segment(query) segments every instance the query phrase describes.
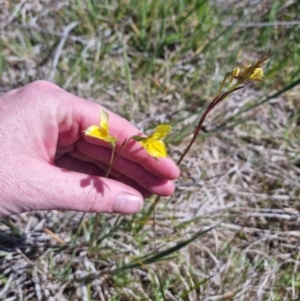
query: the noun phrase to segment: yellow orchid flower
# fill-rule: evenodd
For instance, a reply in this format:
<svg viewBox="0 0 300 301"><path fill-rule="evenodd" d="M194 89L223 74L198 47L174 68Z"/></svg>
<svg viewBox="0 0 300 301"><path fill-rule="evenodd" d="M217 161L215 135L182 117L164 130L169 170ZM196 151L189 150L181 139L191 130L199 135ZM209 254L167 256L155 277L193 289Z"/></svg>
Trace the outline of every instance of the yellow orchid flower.
<svg viewBox="0 0 300 301"><path fill-rule="evenodd" d="M261 56L261 57L257 62L253 64L249 64L244 66L243 70L239 69L241 68L236 67L230 72L226 73L220 87L217 92L216 97L220 94L229 79L229 83L231 83L235 78L238 82L232 87L234 88L238 87L241 84L246 84L250 81L263 81L263 77L264 73L263 68L262 68L266 60L270 58L272 54L265 54Z"/></svg>
<svg viewBox="0 0 300 301"><path fill-rule="evenodd" d="M251 81L262 81L263 75L264 75L263 68L262 68L266 61L270 58L272 54L265 54L261 56L261 57L257 62L253 64L249 64L244 66L244 70L241 71L239 68L234 68L231 74L231 80L234 78L241 82L244 82L248 80Z"/></svg>
<svg viewBox="0 0 300 301"><path fill-rule="evenodd" d="M263 69L259 67L260 68L255 68L252 73L249 77L250 79L255 80L261 80L264 74Z"/></svg>
<svg viewBox="0 0 300 301"><path fill-rule="evenodd" d="M100 113L100 127L93 125L87 128L84 132L86 136L95 138L106 141L107 142L114 148L116 144L117 138L110 135L109 132L108 119L109 121L109 114L101 108Z"/></svg>
<svg viewBox="0 0 300 301"><path fill-rule="evenodd" d="M231 82L233 78L236 78L237 80L244 81L250 80L255 81L261 81L264 74L263 71L264 70L260 67L256 67L250 64L245 66L244 65L244 70L239 70L241 69L237 67L232 70L230 80L229 82Z"/></svg>
<svg viewBox="0 0 300 301"><path fill-rule="evenodd" d="M163 125L158 125L155 130L152 134L146 137L134 136L131 138L139 142L142 146L148 153L150 155L156 159L157 158L161 158L166 157L168 156L166 147L164 142L162 141L167 135L171 130L172 128L170 125L166 124L161 124Z"/></svg>

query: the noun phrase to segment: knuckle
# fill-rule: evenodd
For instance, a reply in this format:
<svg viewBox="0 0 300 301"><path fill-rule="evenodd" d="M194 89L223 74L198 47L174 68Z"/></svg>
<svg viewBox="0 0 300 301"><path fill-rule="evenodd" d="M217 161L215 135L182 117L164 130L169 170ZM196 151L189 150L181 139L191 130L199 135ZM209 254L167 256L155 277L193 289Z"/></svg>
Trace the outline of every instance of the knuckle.
<svg viewBox="0 0 300 301"><path fill-rule="evenodd" d="M17 99L33 107L37 106L41 103L49 102L53 102L56 98L55 96L57 92L62 91L63 91L61 88L54 84L45 80L39 80L31 83L19 89L16 93ZM50 99L51 101L48 100Z"/></svg>
<svg viewBox="0 0 300 301"><path fill-rule="evenodd" d="M24 90L34 91L38 90L53 89L58 90L56 89L61 89L61 88L54 84L48 81L44 80L37 80L23 87Z"/></svg>

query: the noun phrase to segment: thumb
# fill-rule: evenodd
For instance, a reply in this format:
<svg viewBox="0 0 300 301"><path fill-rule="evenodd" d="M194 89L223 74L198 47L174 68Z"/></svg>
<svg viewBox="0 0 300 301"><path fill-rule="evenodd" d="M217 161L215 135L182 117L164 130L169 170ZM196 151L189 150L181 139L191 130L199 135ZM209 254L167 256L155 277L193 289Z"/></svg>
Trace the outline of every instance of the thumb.
<svg viewBox="0 0 300 301"><path fill-rule="evenodd" d="M17 192L19 196L14 200L16 212L11 213L18 213L33 210L69 210L87 212L105 212L110 213L114 212L130 214L138 212L141 208L143 204L143 198L141 194L133 188L115 180L88 175L63 169L37 160L36 164L31 164L30 169L30 176L26 173L19 175L18 182L18 186L23 188ZM20 181L24 182L20 185Z"/></svg>

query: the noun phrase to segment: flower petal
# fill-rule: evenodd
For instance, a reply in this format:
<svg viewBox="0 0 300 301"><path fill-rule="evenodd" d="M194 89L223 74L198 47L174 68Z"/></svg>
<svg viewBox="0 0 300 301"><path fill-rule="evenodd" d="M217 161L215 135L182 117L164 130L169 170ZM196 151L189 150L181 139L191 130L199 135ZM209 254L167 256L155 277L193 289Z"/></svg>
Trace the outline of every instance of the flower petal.
<svg viewBox="0 0 300 301"><path fill-rule="evenodd" d="M152 157L159 158L166 157L168 156L166 147L163 141L159 140L155 140L157 141L139 141L140 143Z"/></svg>
<svg viewBox="0 0 300 301"><path fill-rule="evenodd" d="M109 114L105 111L102 109L100 111L100 128L104 130L107 134L108 136L108 126Z"/></svg>
<svg viewBox="0 0 300 301"><path fill-rule="evenodd" d="M97 138L103 140L104 140L104 137L103 137L101 129L97 126L93 125L89 127L84 131L84 132L86 136L91 137Z"/></svg>
<svg viewBox="0 0 300 301"><path fill-rule="evenodd" d="M157 126L155 132L150 135L146 138L146 140L151 141L160 140L165 138L167 134L171 131L172 127L170 125L166 124L162 124L162 125Z"/></svg>
<svg viewBox="0 0 300 301"><path fill-rule="evenodd" d="M263 74L263 69L261 68L255 68L251 75L250 74L250 79L254 79L252 80L258 79L262 79L264 72Z"/></svg>
<svg viewBox="0 0 300 301"><path fill-rule="evenodd" d="M104 140L109 143L112 147L115 147L116 145L116 143L118 139L116 137L108 135L109 136L106 136Z"/></svg>

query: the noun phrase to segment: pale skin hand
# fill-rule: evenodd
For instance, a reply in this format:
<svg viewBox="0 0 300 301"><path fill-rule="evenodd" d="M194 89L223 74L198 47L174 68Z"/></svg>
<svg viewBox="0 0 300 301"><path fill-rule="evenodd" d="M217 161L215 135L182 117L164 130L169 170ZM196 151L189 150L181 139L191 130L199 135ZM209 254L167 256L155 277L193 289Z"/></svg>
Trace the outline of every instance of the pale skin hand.
<svg viewBox="0 0 300 301"><path fill-rule="evenodd" d="M172 195L175 186L171 181L179 176L179 169L171 159L159 159L160 165L140 146L138 142L132 141L127 145L115 163L111 172L112 179L103 178L110 159L111 149L106 142L84 136L83 131L91 125L99 125L100 105L77 97L46 81L38 81L0 96L0 163L0 216L15 214L35 210L72 210L86 212L103 212L136 213L142 208L144 197L148 197L153 193L164 196ZM118 138L117 151L124 139L141 133L137 128L121 117L105 109L109 114L110 134Z"/></svg>

